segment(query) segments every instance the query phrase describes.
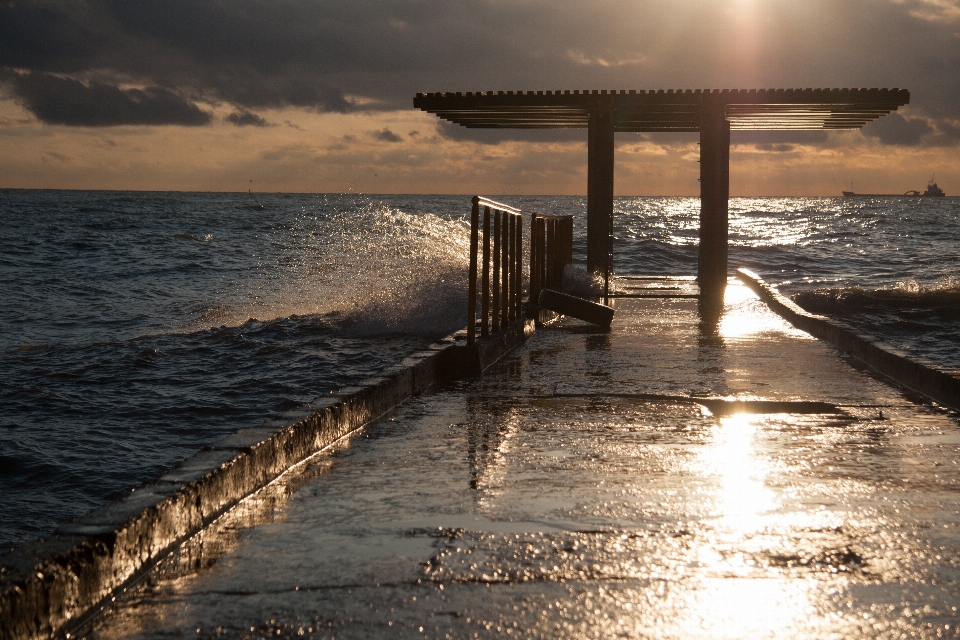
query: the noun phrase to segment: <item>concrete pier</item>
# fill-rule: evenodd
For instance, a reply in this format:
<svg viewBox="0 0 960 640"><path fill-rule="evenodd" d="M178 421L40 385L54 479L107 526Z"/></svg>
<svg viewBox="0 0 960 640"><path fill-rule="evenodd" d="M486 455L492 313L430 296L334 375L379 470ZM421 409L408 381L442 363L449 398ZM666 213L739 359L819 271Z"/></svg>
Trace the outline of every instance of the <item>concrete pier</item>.
<svg viewBox="0 0 960 640"><path fill-rule="evenodd" d="M693 298L617 298L617 320L609 333L572 321L542 330L478 379L451 383L414 398L330 450L297 466L214 522L118 600L85 630L92 637L523 637L788 638L955 636L960 602L960 431L956 415L915 401L836 350L789 325L734 280L719 318L703 320Z"/></svg>

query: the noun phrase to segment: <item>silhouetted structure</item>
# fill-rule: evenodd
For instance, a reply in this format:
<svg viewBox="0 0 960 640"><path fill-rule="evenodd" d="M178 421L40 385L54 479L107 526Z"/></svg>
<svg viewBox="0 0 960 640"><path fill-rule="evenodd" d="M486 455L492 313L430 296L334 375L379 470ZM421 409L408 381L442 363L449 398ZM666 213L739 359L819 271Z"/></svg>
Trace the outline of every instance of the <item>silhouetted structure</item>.
<svg viewBox="0 0 960 640"><path fill-rule="evenodd" d="M554 91L451 93L418 93L413 106L468 128L588 128L588 270L607 274L612 267L611 233L613 208L614 136L616 132L700 132L701 147L701 208L698 280L703 294L722 290L727 278L727 246L730 130L800 130L855 129L910 102L908 91L899 89L764 89L757 90L615 91Z"/></svg>

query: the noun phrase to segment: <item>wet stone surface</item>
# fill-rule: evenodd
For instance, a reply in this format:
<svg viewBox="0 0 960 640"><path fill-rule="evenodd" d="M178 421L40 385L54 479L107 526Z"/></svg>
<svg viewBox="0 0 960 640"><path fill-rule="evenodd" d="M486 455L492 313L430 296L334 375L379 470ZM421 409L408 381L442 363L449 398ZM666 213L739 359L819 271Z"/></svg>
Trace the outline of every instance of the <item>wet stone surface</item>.
<svg viewBox="0 0 960 640"><path fill-rule="evenodd" d="M574 322L542 331L480 380L466 381L418 398L255 495L192 541L83 631L92 637L439 637L728 638L955 637L960 603L960 433L957 416L911 401L900 392L853 367L833 350L782 323L741 287L732 286L718 327L700 325L694 300L619 300L612 333L594 333ZM812 401L835 404L839 413L737 413L718 417L695 401L698 396L745 400Z"/></svg>

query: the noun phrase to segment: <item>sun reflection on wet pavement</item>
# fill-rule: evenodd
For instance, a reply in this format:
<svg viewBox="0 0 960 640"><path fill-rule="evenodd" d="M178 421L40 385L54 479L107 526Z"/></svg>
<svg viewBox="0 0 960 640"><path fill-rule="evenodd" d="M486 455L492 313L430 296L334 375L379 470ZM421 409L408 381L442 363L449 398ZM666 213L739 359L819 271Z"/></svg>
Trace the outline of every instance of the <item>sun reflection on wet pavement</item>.
<svg viewBox="0 0 960 640"><path fill-rule="evenodd" d="M960 432L955 415L907 401L899 392L849 365L831 349L783 324L740 287L731 292L716 334L705 340L692 301L618 300L618 325L602 341L567 324L543 332L480 380L459 383L412 400L342 446L248 500L133 589L85 631L94 637L340 637L735 638L956 637L960 594ZM748 407L751 412L714 412L708 407Z"/></svg>
<svg viewBox="0 0 960 640"><path fill-rule="evenodd" d="M707 474L714 473L719 479L719 483L715 515L718 519L717 525L739 535L752 533L764 526L765 516L777 506L775 496L765 485L767 470L766 462L754 449L754 442L758 435L758 424L763 418L746 414L739 414L721 419L712 430L711 442L703 448L701 455Z"/></svg>

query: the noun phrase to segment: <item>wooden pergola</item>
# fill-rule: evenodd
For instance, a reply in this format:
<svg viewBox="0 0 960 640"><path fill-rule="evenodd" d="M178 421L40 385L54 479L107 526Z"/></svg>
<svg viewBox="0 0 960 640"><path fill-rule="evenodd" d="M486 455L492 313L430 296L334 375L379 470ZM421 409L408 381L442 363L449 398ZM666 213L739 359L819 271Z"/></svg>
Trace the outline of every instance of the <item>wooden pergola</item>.
<svg viewBox="0 0 960 640"><path fill-rule="evenodd" d="M458 93L417 93L413 106L468 128L519 129L588 128L588 237L587 270L607 274L612 267L612 228L614 169L614 134L618 132L700 132L700 167L701 201L698 279L702 292L721 291L726 284L728 222L730 130L811 130L856 129L910 102L908 90L899 89L754 89L750 90L550 91L498 91Z"/></svg>

